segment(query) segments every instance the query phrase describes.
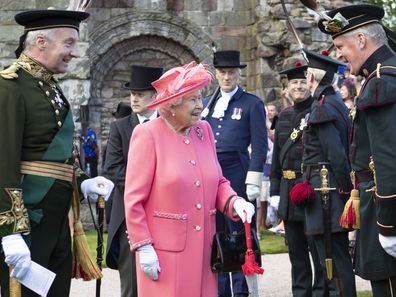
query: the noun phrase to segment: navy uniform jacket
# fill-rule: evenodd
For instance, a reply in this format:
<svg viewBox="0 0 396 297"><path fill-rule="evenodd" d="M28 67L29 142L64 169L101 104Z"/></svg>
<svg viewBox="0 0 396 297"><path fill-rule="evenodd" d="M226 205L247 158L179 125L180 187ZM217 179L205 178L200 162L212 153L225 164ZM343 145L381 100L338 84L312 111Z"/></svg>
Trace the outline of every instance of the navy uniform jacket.
<svg viewBox="0 0 396 297"><path fill-rule="evenodd" d="M360 195L360 229L357 236L357 246L355 258L355 272L364 279L375 280L381 280L396 276L396 259L388 255L382 248L378 239L378 233L387 236L396 236L396 184L395 180L396 174L396 71L396 56L384 45L371 55L361 68L361 74L366 76L366 80L357 99L357 112L354 120L351 150L351 161L352 169L358 173L369 169L370 156L374 161L376 176L376 193L367 190L372 188L374 184L373 180L362 180L357 183ZM382 65L377 71L378 64Z"/></svg>
<svg viewBox="0 0 396 297"><path fill-rule="evenodd" d="M254 95L244 91L240 86L229 102L228 107L223 118L212 118L212 114L216 103L212 105L206 118L212 128L215 139L217 153L232 152L236 152L240 154L241 158L247 159L246 167L238 169L245 171L245 178L247 171L260 172L262 174L268 148L267 140L266 119L264 105L261 99ZM242 115L239 120L230 118L238 109ZM236 188L233 185L234 190L240 195L246 197L245 190ZM249 160L248 145L251 145L250 162ZM204 106L206 106L209 100L208 97L204 99Z"/></svg>
<svg viewBox="0 0 396 297"><path fill-rule="evenodd" d="M301 181L301 166L303 154L303 146L301 137L294 142L290 142L290 147L285 154L281 161L281 153L285 144L290 137L293 130L300 128L301 119L304 119L310 112L313 99L311 96L309 98L290 107L284 110L279 114L276 122L273 154L272 159L272 164L270 180L270 196L279 195L280 199L278 211L280 218L284 220L297 221L304 221L304 212L303 208L297 207L292 203L289 193L293 186ZM293 171L297 174L295 179L283 179L283 170L289 170Z"/></svg>
<svg viewBox="0 0 396 297"><path fill-rule="evenodd" d="M336 191L330 191L331 210L331 232L337 232L346 231L339 225L339 220L344 208L345 203L347 199L346 195L340 195L338 191L349 192L352 188L350 177L350 167L348 157L349 137L351 129L351 121L348 115L348 110L344 103L337 97L332 86L319 86L316 94L318 94L313 103L308 121L308 126L303 134L304 151L303 158L303 166L312 165L314 169L308 172L304 168L304 178L308 179L313 188L321 188L321 182L318 164L322 162L328 162L329 176L329 187L335 187ZM320 192L315 191L315 198L313 204L305 207L306 231L307 235L323 234L323 225L322 204Z"/></svg>

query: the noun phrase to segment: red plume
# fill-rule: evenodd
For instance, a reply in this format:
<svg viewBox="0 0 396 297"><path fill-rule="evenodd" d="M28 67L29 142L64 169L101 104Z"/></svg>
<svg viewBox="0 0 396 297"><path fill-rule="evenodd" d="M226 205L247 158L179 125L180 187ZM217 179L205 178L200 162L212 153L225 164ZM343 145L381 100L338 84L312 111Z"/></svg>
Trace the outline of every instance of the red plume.
<svg viewBox="0 0 396 297"><path fill-rule="evenodd" d="M301 61L297 61L296 60L295 67L301 67L302 65Z"/></svg>
<svg viewBox="0 0 396 297"><path fill-rule="evenodd" d="M329 51L327 50L323 50L322 49L321 54L325 56L329 56Z"/></svg>

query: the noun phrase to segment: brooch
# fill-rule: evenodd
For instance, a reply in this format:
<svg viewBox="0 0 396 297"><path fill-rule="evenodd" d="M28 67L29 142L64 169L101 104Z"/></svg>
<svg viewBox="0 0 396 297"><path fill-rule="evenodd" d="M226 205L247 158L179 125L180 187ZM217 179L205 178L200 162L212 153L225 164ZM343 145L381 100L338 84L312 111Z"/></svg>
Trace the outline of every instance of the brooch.
<svg viewBox="0 0 396 297"><path fill-rule="evenodd" d="M196 132L198 136L201 141L203 140L203 132L201 128L200 127L196 127Z"/></svg>
<svg viewBox="0 0 396 297"><path fill-rule="evenodd" d="M233 114L231 115L231 119L236 120L240 120L241 118L242 112L242 108L234 108L233 110Z"/></svg>

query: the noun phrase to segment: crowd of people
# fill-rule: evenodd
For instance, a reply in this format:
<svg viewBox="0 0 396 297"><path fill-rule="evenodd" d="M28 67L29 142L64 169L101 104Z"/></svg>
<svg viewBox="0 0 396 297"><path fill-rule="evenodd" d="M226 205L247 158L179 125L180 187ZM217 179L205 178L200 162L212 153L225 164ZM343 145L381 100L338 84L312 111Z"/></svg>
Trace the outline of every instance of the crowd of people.
<svg viewBox="0 0 396 297"><path fill-rule="evenodd" d="M215 51L213 58L214 75L207 65L192 62L165 71L160 65L131 65L131 78L123 87L130 92L130 104L119 104L112 123L103 159L103 176L97 176L98 147L95 131L88 129L82 139L88 177L76 163L73 151L73 121L70 105L53 75L67 72L69 61L78 56L77 48L79 25L90 14L79 10L50 10L28 11L17 14L14 20L26 29L16 52L17 61L0 73L0 137L9 144L0 148L0 187L0 280L1 296L10 296L16 281L23 281L35 262L57 274L47 296L58 297L69 295L72 272L71 236L68 217L73 195L96 201L101 196L108 201L108 243L106 249L107 267L119 270L122 297L177 296L202 297L248 297L250 293L243 270L217 273L211 270L210 257L215 231L243 232L245 222L251 224L253 237L264 229L284 234L291 263L292 296L356 296L354 273L371 282L373 297L391 297L396 290L396 231L394 174L396 154L393 149L395 112L396 64L394 33L381 25L384 9L373 5L353 5L329 11L326 18L319 20L318 29L332 37L336 56L301 49L306 61L298 61L281 71L286 86L279 101L265 104L263 99L244 90L239 84L242 70L246 65L241 63L239 50ZM211 96L203 98L203 91L215 78L218 88ZM23 296L39 296L28 287L19 284Z"/></svg>

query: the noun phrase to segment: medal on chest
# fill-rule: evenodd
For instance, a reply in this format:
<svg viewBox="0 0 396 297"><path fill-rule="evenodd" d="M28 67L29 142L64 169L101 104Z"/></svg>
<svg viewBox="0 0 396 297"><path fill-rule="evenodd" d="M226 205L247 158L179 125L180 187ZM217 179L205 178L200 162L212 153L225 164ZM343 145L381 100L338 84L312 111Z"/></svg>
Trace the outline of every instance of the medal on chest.
<svg viewBox="0 0 396 297"><path fill-rule="evenodd" d="M233 108L233 112L231 116L231 119L236 120L240 120L241 118L242 112L242 108Z"/></svg>

